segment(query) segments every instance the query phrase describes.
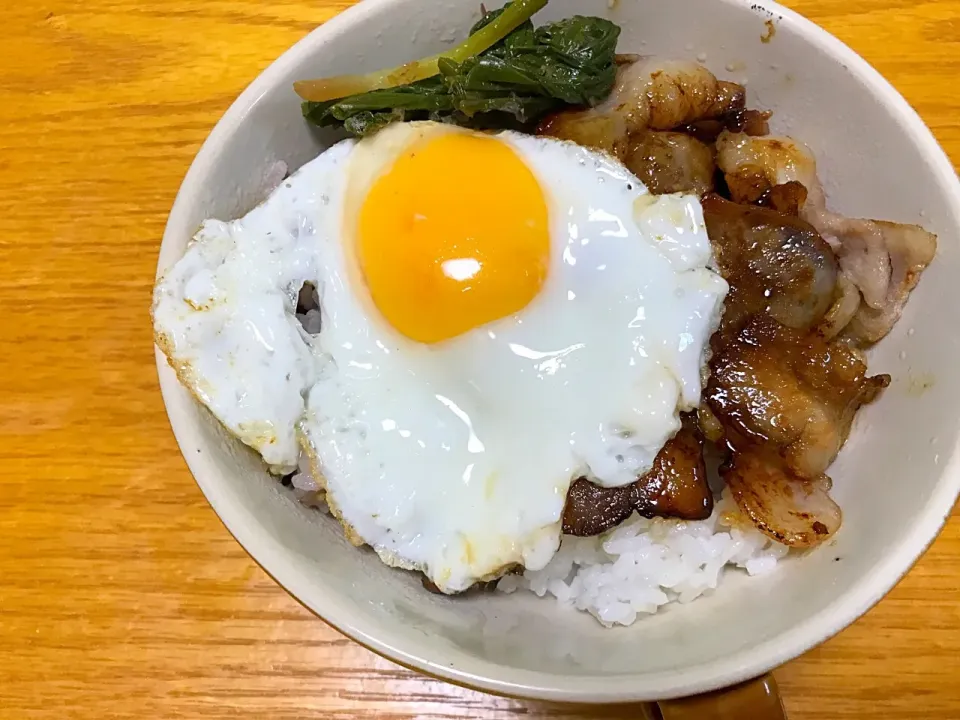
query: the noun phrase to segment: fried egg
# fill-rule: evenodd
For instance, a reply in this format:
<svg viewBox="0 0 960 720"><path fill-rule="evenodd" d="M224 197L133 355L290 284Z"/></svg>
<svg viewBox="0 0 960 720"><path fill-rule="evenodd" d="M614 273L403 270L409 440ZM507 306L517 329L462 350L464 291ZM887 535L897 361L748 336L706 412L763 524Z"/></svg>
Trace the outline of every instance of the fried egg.
<svg viewBox="0 0 960 720"><path fill-rule="evenodd" d="M539 570L559 546L561 514L570 483L583 475L604 486L623 486L649 470L662 445L679 429L679 412L699 406L704 355L728 286L709 266L712 258L699 203L695 196L651 196L641 182L613 159L567 142L507 132L489 135L429 122L392 125L371 138L337 144L283 183L265 203L234 223L206 222L183 259L158 283L153 314L158 342L184 382L234 434L259 451L276 472L296 466L298 440L326 488L328 503L355 542L370 544L388 564L423 571L443 592L458 592L518 565ZM320 298L321 332L309 336L293 317L297 293L304 282L314 283Z"/></svg>

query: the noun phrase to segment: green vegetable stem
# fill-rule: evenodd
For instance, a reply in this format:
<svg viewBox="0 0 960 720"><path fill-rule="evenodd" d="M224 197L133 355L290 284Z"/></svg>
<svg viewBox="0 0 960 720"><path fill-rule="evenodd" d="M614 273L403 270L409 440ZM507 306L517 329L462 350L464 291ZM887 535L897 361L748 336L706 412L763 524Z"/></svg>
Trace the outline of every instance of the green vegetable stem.
<svg viewBox="0 0 960 720"><path fill-rule="evenodd" d="M458 62L481 53L502 40L546 5L549 0L516 0L498 13L495 22L483 23L462 43L451 51L408 63L400 67L378 71L365 75L340 76L326 79L299 81L294 84L295 91L306 101L323 102L361 93L409 84L437 75L439 61L445 58Z"/></svg>
<svg viewBox="0 0 960 720"><path fill-rule="evenodd" d="M318 126L341 126L356 137L372 134L391 122L429 119L483 129L527 129L548 114L569 106L593 106L604 100L613 89L616 78L615 52L621 28L602 18L576 16L535 28L528 18L545 4L547 0L516 0L500 9L485 14L462 45L446 54L411 63L400 69L364 76L298 83L295 89L304 97L303 116ZM363 89L340 95L340 89ZM402 76L404 82L390 82Z"/></svg>

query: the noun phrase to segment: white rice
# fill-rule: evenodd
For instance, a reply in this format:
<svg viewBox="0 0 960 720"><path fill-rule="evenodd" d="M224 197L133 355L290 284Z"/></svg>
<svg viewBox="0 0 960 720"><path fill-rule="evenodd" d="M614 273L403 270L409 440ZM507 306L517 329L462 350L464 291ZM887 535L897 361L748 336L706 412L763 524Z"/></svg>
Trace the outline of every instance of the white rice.
<svg viewBox="0 0 960 720"><path fill-rule="evenodd" d="M503 577L496 586L502 592L530 591L541 597L552 596L562 605L589 613L606 626L630 625L642 615L656 613L660 607L672 602L687 603L717 588L725 572L741 569L752 576L774 571L778 560L788 553L787 547L774 542L741 520L734 503L724 496L717 504L711 517L705 521L651 520L635 515L616 528L598 537L586 538L564 536L557 554L544 569ZM303 463L299 472L291 477L292 490L299 500L309 506L325 510L324 493Z"/></svg>
<svg viewBox="0 0 960 720"><path fill-rule="evenodd" d="M311 335L318 335L321 329L321 321L322 315L319 309L309 309L305 315L298 315L306 332Z"/></svg>
<svg viewBox="0 0 960 720"><path fill-rule="evenodd" d="M305 458L301 456L300 469L290 477L290 482L293 493L302 504L325 511L326 507L325 493L312 475Z"/></svg>
<svg viewBox="0 0 960 720"><path fill-rule="evenodd" d="M631 625L640 615L656 613L659 608L671 602L687 603L715 589L728 569L741 568L751 575L765 574L775 569L778 560L788 553L788 548L772 541L758 531L739 523L731 525L738 514L732 501L722 499L708 520L694 522L658 519L649 520L635 515L607 534L592 538L565 536L556 555L544 569L503 577L498 584L498 590L509 593L524 589L542 597L552 594L561 605L588 612L606 626Z"/></svg>

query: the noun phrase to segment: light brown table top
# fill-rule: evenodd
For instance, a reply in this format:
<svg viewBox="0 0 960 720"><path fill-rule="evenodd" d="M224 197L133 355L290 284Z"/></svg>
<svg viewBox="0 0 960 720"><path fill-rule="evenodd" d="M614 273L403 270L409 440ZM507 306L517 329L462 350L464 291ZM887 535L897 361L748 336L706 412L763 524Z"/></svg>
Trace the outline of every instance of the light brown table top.
<svg viewBox="0 0 960 720"><path fill-rule="evenodd" d="M183 175L206 134L243 87L292 43L348 5L350 0L5 0L0 11L3 45L0 63L0 439L4 469L0 491L0 719L75 718L394 718L636 718L637 708L579 709L495 698L420 677L370 653L318 621L267 578L225 531L192 480L170 432L157 387L148 311L156 258L165 219ZM956 515L934 547L891 595L850 629L776 673L792 720L884 718L960 719L960 519ZM825 26L871 61L917 108L956 163L960 157L960 0L791 0L788 4Z"/></svg>

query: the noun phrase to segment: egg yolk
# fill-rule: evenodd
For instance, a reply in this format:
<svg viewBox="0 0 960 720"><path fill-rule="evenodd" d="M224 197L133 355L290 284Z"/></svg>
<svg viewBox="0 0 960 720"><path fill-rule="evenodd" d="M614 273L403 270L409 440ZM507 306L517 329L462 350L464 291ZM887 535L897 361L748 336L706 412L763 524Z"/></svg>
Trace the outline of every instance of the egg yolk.
<svg viewBox="0 0 960 720"><path fill-rule="evenodd" d="M389 170L374 182L361 206L357 228L358 261L375 305L396 330L415 341L434 344L522 310L537 295L546 278L550 249L547 206L543 191L530 169L509 145L491 136L451 132L417 141L406 147Z"/></svg>

